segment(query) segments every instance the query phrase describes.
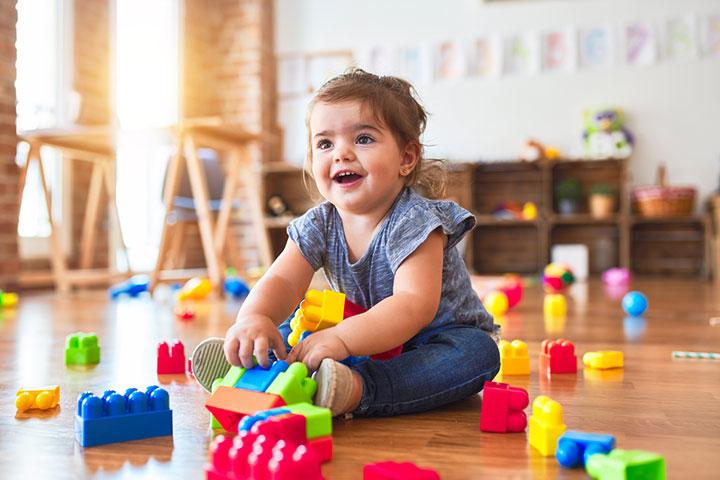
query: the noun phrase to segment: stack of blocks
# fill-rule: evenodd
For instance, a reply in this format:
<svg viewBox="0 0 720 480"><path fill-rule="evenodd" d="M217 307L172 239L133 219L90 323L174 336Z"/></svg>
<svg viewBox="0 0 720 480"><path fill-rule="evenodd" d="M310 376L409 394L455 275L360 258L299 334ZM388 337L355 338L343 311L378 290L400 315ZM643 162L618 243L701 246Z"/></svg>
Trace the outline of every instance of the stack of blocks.
<svg viewBox="0 0 720 480"><path fill-rule="evenodd" d="M547 340L542 341L540 359L540 369L552 374L573 373L577 373L577 358L575 354L575 348L573 343L565 339L559 339L555 341Z"/></svg>
<svg viewBox="0 0 720 480"><path fill-rule="evenodd" d="M530 364L527 344L519 340L513 340L512 343L505 340L501 340L498 346L500 353L501 363L500 374L504 376L521 375L530 375Z"/></svg>
<svg viewBox="0 0 720 480"><path fill-rule="evenodd" d="M503 383L485 382L483 389L483 395L481 411L480 427L481 431L502 433L511 432L523 432L527 425L527 419L524 410L528 405L529 401L528 393L524 389L512 387Z"/></svg>
<svg viewBox="0 0 720 480"><path fill-rule="evenodd" d="M100 398L89 392L82 393L78 398L75 422L75 435L78 442L84 447L162 436L172 435L172 411L169 407L169 396L166 390L153 385L148 387L144 393L134 388L127 389L123 396L112 390L106 390Z"/></svg>
<svg viewBox="0 0 720 480"><path fill-rule="evenodd" d="M161 342L157 348L157 374L185 374L185 360L184 345L179 340L175 340L170 348L167 342Z"/></svg>
<svg viewBox="0 0 720 480"><path fill-rule="evenodd" d="M99 363L100 359L100 349L97 337L94 333L89 333L85 334L81 332L70 334L66 339L65 360L66 365L86 365Z"/></svg>

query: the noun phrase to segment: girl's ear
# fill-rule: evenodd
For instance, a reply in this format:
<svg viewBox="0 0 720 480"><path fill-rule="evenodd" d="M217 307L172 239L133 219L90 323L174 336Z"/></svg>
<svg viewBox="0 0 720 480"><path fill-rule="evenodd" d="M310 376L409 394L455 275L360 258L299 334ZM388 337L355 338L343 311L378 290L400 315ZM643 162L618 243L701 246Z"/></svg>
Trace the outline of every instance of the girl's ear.
<svg viewBox="0 0 720 480"><path fill-rule="evenodd" d="M407 176L413 171L417 164L419 160L420 152L420 145L416 142L409 142L405 147L402 153L402 158L400 168L400 176Z"/></svg>

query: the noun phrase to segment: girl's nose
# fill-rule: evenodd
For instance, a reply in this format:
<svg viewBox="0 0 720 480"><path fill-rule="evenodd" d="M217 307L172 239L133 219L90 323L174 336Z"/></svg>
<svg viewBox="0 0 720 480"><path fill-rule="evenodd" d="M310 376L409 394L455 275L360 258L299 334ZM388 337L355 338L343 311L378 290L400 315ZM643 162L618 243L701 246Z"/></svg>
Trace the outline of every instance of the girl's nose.
<svg viewBox="0 0 720 480"><path fill-rule="evenodd" d="M333 160L336 164L342 161L351 161L354 157L353 153L351 148L343 143L341 143L336 145L333 154Z"/></svg>

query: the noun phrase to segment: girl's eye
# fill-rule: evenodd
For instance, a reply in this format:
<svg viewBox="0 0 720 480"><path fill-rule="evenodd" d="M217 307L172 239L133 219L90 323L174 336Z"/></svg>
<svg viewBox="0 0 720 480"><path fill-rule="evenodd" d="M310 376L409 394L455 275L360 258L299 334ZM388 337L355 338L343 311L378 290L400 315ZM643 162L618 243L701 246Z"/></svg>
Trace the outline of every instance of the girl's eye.
<svg viewBox="0 0 720 480"><path fill-rule="evenodd" d="M363 134L358 137L356 141L359 144L364 145L372 143L374 141L372 137L368 135Z"/></svg>
<svg viewBox="0 0 720 480"><path fill-rule="evenodd" d="M331 144L328 140L324 139L317 142L317 149L324 150L330 147L332 145Z"/></svg>

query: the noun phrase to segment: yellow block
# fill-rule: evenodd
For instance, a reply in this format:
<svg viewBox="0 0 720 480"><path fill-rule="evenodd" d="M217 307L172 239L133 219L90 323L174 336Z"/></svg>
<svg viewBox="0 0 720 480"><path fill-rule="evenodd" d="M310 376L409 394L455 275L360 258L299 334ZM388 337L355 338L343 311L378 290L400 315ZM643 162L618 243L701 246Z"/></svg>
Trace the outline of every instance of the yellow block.
<svg viewBox="0 0 720 480"><path fill-rule="evenodd" d="M513 340L512 343L505 340L501 340L498 346L500 351L501 365L500 374L505 375L530 375L530 363L527 344L520 340Z"/></svg>
<svg viewBox="0 0 720 480"><path fill-rule="evenodd" d="M48 409L53 408L58 405L60 398L60 390L58 385L54 385L43 388L35 389L26 389L20 388L16 394L16 410L22 412L32 409Z"/></svg>
<svg viewBox="0 0 720 480"><path fill-rule="evenodd" d="M623 352L619 351L598 351L594 352L586 352L583 357L583 362L586 367L600 369L604 369L619 368L623 367Z"/></svg>
<svg viewBox="0 0 720 480"><path fill-rule="evenodd" d="M547 294L544 298L544 315L549 316L558 317L562 317L566 315L567 309L567 304L564 295L560 294Z"/></svg>
<svg viewBox="0 0 720 480"><path fill-rule="evenodd" d="M292 331L288 339L289 346L295 346L304 332L308 331L312 332L335 326L343 320L344 312L345 294L327 290L321 292L316 290L308 290L305 298L301 303L290 324Z"/></svg>
<svg viewBox="0 0 720 480"><path fill-rule="evenodd" d="M540 395L533 402L532 415L529 420L529 439L530 445L546 457L555 455L558 439L566 431L566 426L563 422L563 415L562 406L557 402L544 395Z"/></svg>

